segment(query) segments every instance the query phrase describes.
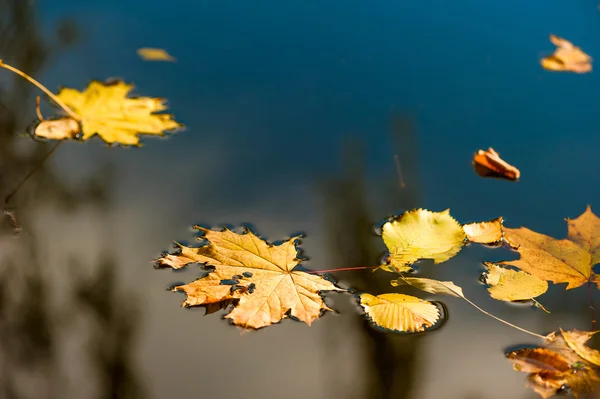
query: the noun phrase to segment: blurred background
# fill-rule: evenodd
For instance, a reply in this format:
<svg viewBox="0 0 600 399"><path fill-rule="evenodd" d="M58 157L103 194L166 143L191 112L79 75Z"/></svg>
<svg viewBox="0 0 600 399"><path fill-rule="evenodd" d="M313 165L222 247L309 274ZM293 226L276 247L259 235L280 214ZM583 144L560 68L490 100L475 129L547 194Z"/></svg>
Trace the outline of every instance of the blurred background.
<svg viewBox="0 0 600 399"><path fill-rule="evenodd" d="M136 84L137 95L166 97L177 120L188 128L165 139L143 138L143 148L109 148L100 140L64 143L8 204L22 228L17 237L8 218L0 226L0 398L303 398L488 399L537 397L525 387L525 374L514 372L503 354L508 347L539 342L480 313L459 299L402 291L446 303L450 317L438 331L414 335L385 334L370 328L350 295L330 294L327 302L340 313L329 313L309 326L288 320L257 332L243 334L216 315L203 317L204 310L179 308L184 295L166 291L173 283L194 281L202 271L196 266L181 272L153 269L153 261L175 241L194 244L193 224L238 226L249 222L262 237L274 242L304 231L305 267L316 270L377 264L385 248L372 228L389 215L420 206L437 212L448 208L461 223L504 217L506 226L528 228L559 238L566 236L565 217L577 217L589 203L600 213L600 175L597 170L600 141L600 81L597 74L550 73L541 69L539 59L554 52L547 35L553 33L570 40L593 57L600 53L600 13L596 1L492 2L424 0L420 1L232 1L0 0L0 57L56 90L62 85L82 89L93 79L121 78ZM561 284L539 299L552 314L527 306L514 306L492 300L479 280L483 260L515 259L515 252L469 245L450 261L436 266L427 260L419 264L421 276L455 281L474 302L500 317L538 333L570 328L591 329L591 317L585 288L565 292ZM4 69L0 75L0 185L5 196L49 151L53 143L35 142L25 133L35 118L35 88ZM523 173L519 183L477 177L470 164L474 152L491 146ZM367 271L334 273L340 284L375 294L400 291L388 285L391 274ZM178 59L176 63L144 62L135 53L139 47L162 47ZM394 158L400 163L404 185L399 179Z"/></svg>

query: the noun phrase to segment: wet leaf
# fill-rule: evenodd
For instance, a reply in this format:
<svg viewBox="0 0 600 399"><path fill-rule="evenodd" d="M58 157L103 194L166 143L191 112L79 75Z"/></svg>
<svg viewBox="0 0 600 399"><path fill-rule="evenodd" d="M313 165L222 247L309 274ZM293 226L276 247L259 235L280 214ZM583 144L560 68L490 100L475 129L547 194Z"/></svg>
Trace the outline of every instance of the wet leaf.
<svg viewBox="0 0 600 399"><path fill-rule="evenodd" d="M69 117L62 117L64 118L49 119L41 121L35 128L34 133L35 136L52 140L75 139L81 132L81 128L80 123Z"/></svg>
<svg viewBox="0 0 600 399"><path fill-rule="evenodd" d="M491 297L498 300L507 301L514 301L531 299L543 294L548 290L548 282L523 271L517 271L496 265L490 262L483 262L487 269L485 276L485 283L491 286L488 289Z"/></svg>
<svg viewBox="0 0 600 399"><path fill-rule="evenodd" d="M570 349L589 362L597 366L600 366L600 352L585 345L586 342L595 334L600 331L596 331L590 332L577 330L563 331L561 328L561 333Z"/></svg>
<svg viewBox="0 0 600 399"><path fill-rule="evenodd" d="M167 61L174 62L177 60L169 54L166 50L159 48L141 48L137 50L138 56L147 61Z"/></svg>
<svg viewBox="0 0 600 399"><path fill-rule="evenodd" d="M475 243L487 244L489 245L501 242L504 234L503 229L503 218L501 217L489 221L481 222L476 222L463 225L463 230L464 230L468 240Z"/></svg>
<svg viewBox="0 0 600 399"><path fill-rule="evenodd" d="M503 178L512 181L517 181L520 177L520 171L515 167L509 164L501 158L499 154L491 147L486 151L480 150L474 155L473 162L474 169L479 176L486 177Z"/></svg>
<svg viewBox="0 0 600 399"><path fill-rule="evenodd" d="M167 255L157 260L159 264L177 269L191 263L201 263L215 268L205 276L189 284L174 287L172 291L184 291L187 295L183 306L196 306L234 299L239 301L225 317L231 319L234 324L250 329L256 329L276 323L289 315L309 325L318 318L322 310L331 310L325 305L320 291L343 291L331 282L319 276L300 271L294 270L300 261L296 258L298 253L295 245L296 237L276 246L269 244L252 233L238 234L228 230L219 232L196 227L204 233L203 237L210 243L197 249L180 245L180 255Z"/></svg>
<svg viewBox="0 0 600 399"><path fill-rule="evenodd" d="M578 73L586 73L592 71L592 58L577 47L567 40L551 34L550 36L550 40L557 48L553 55L546 57L541 60L542 67L548 70L555 71L568 71Z"/></svg>
<svg viewBox="0 0 600 399"><path fill-rule="evenodd" d="M585 212L577 218L572 220L568 219L568 235L566 239L557 239L535 232L524 227L516 229L505 228L505 240L515 249L519 252L520 256L519 260L498 262L498 263L511 265L540 278L555 283L567 283L567 289L576 288L590 281L599 284L598 277L592 272L592 268L600 259L600 219L592 213L591 208L588 206Z"/></svg>
<svg viewBox="0 0 600 399"><path fill-rule="evenodd" d="M166 109L163 99L147 97L129 98L127 96L134 86L120 81L110 84L92 81L84 92L69 88L63 88L56 96L70 108L81 118L82 140L86 140L97 134L108 143L118 143L128 145L139 145L139 139L138 134L164 135L165 132L180 128L182 125L173 120L171 115L167 114L157 113Z"/></svg>
<svg viewBox="0 0 600 399"><path fill-rule="evenodd" d="M428 210L419 209L406 212L397 218L384 224L382 230L382 237L390 253L390 259L389 266L397 270L406 270L408 265L420 259L432 259L436 263L444 262L456 255L464 244L466 236L461 226L455 219L451 217L448 210L441 212L432 212Z"/></svg>
<svg viewBox="0 0 600 399"><path fill-rule="evenodd" d="M566 390L570 390L576 398L581 397L597 397L600 386L600 376L598 367L580 356L579 352L588 354L595 350L583 345L593 333L575 330L564 332L560 334L552 333L547 336L547 345L543 348L529 348L513 351L507 354L507 358L513 363L513 368L518 371L529 373L528 382L531 388L541 397L546 399ZM577 341L578 352L574 351L566 340L565 335Z"/></svg>
<svg viewBox="0 0 600 399"><path fill-rule="evenodd" d="M392 286L409 285L421 290L434 294L441 294L465 298L461 287L457 286L452 281L442 281L425 278L420 278L405 277L390 281Z"/></svg>
<svg viewBox="0 0 600 399"><path fill-rule="evenodd" d="M375 296L367 293L360 294L360 303L371 320L376 325L382 328L394 331L403 332L419 332L433 326L440 318L440 313L438 307L431 303L412 296L401 294L392 293Z"/></svg>

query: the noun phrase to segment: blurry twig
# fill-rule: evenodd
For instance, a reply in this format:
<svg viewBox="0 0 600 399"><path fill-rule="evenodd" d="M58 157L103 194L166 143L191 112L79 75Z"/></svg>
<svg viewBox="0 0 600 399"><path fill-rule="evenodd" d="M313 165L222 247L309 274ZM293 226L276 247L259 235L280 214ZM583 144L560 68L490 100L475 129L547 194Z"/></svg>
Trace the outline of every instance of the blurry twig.
<svg viewBox="0 0 600 399"><path fill-rule="evenodd" d="M399 160L398 154L394 154L394 158L396 166L399 182L401 188L405 188L406 186L405 182L404 181Z"/></svg>

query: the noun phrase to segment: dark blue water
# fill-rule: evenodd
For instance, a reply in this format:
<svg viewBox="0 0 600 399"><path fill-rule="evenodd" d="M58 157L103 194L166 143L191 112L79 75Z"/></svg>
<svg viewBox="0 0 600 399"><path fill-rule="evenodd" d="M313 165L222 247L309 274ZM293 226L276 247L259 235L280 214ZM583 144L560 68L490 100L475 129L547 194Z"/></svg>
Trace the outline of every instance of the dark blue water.
<svg viewBox="0 0 600 399"><path fill-rule="evenodd" d="M192 225L252 224L260 235L276 242L302 230L307 235L302 244L312 270L377 263L383 244L367 230L390 214L411 207L450 211L462 223L504 216L507 227L524 226L559 238L566 235L565 217L577 217L588 203L600 213L600 174L596 171L600 142L600 79L595 71L585 75L544 72L538 60L554 51L547 37L552 32L573 42L593 57L600 57L600 13L594 1L492 2L423 0L418 2L300 1L57 1L30 2L26 13L40 40L53 43L57 24L67 18L78 28L75 41L52 52L32 73L52 90L62 86L83 89L91 79L122 78L137 85L136 94L168 98L171 113L188 128L165 139L143 138L143 148L108 148L99 140L63 144L46 165L44 174L17 196L16 209L25 222L21 237L5 236L6 292L46 292L31 309L8 300L4 317L19 320L35 310L39 324L12 323L0 356L3 362L3 397L31 397L36 394L64 398L380 398L534 398L524 386L525 374L513 372L502 354L508 346L538 342L483 315L459 299L418 295L446 302L451 317L441 329L412 339L386 338L385 344L368 332L351 296L330 295L330 305L341 312L318 319L311 327L291 321L243 335L217 316L178 307L184 295L167 292L172 283L193 281L202 272L197 267L180 273L153 269L152 262L175 241L193 243ZM449 262L439 265L423 262L421 275L455 281L480 307L539 334L562 328L590 329L585 288L568 292L556 285L541 300L553 313L493 301L478 280L482 261L515 258L509 251L470 246ZM6 192L31 166L18 164L15 154L44 144L26 145L28 137L14 138L34 116L33 90L17 106L22 114L4 153ZM522 171L519 183L479 178L469 165L474 151L491 146ZM135 55L139 47L164 47L178 63L144 62ZM31 45L21 33L0 57L6 62L23 68L22 48ZM346 272L334 274L342 283L366 290L359 281ZM393 154L398 154L407 185L399 189ZM415 127L398 133L393 122L401 117L411 121ZM18 344L35 352L46 351L41 359L9 349ZM377 354L377 345L396 348L386 363ZM375 294L397 291L383 278ZM354 223L357 213L365 211L364 224ZM31 273L42 288L26 284ZM12 91L8 78L2 78L3 89ZM373 249L358 251L366 239ZM52 344L40 344L35 331ZM334 189L344 179L347 191ZM352 154L349 142L361 151Z"/></svg>

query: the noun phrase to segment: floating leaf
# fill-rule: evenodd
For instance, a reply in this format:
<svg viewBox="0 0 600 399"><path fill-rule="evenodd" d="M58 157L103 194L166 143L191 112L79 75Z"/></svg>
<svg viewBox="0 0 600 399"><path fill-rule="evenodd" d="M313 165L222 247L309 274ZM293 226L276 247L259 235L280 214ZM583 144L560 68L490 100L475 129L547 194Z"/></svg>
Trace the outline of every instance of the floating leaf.
<svg viewBox="0 0 600 399"><path fill-rule="evenodd" d="M571 349L584 359L597 366L600 366L600 352L585 345L586 342L595 334L600 331L596 331L590 332L577 330L565 331L561 329L561 333L570 349Z"/></svg>
<svg viewBox="0 0 600 399"><path fill-rule="evenodd" d="M174 62L177 60L169 54L166 50L159 48L141 48L137 50L137 54L143 59L147 61L167 61Z"/></svg>
<svg viewBox="0 0 600 399"><path fill-rule="evenodd" d="M556 283L567 283L567 289L576 288L588 282L599 283L598 276L592 272L592 268L600 259L600 219L592 213L591 208L588 206L585 212L577 218L572 220L567 219L568 225L568 235L566 239L559 240L533 231L523 227L516 229L505 228L505 240L520 253L520 259L512 261L504 261L498 263L512 265L542 279Z"/></svg>
<svg viewBox="0 0 600 399"><path fill-rule="evenodd" d="M593 350L583 344L593 333L574 330L560 334L552 333L547 336L547 344L545 348L527 348L507 353L507 357L513 364L515 370L529 373L528 380L530 387L540 396L545 399L549 398L567 389L571 391L575 397L594 395L593 397L598 397L600 385L600 378L599 369L580 355L580 353L590 354ZM578 342L577 346L578 352L574 351L566 340L567 336Z"/></svg>
<svg viewBox="0 0 600 399"><path fill-rule="evenodd" d="M474 169L479 176L484 177L488 177L503 178L514 182L520 178L520 171L515 167L509 164L501 158L499 154L491 147L486 151L480 150L474 155L473 162Z"/></svg>
<svg viewBox="0 0 600 399"><path fill-rule="evenodd" d="M441 294L464 298L465 298L461 287L457 286L452 281L442 281L425 278L420 278L405 277L390 281L392 286L409 285L424 291L435 294Z"/></svg>
<svg viewBox="0 0 600 399"><path fill-rule="evenodd" d="M463 230L464 230L468 240L475 243L487 244L489 245L501 242L504 234L503 227L503 217L499 217L490 221L480 222L476 222L463 225Z"/></svg>
<svg viewBox="0 0 600 399"><path fill-rule="evenodd" d="M360 294L360 303L363 308L374 324L385 329L401 332L420 332L436 324L440 317L440 313L438 307L431 303L412 296L401 294L392 293L375 296L367 293Z"/></svg>
<svg viewBox="0 0 600 399"><path fill-rule="evenodd" d="M498 300L507 301L514 301L531 299L543 294L548 290L548 282L523 271L517 271L496 265L490 262L483 262L487 269L487 273L485 273L485 283L491 286L488 289L491 297Z"/></svg>
<svg viewBox="0 0 600 399"><path fill-rule="evenodd" d="M171 115L158 113L166 109L163 99L147 97L129 98L127 96L134 86L120 81L110 84L94 81L82 92L69 88L63 88L56 96L81 118L81 139L86 140L97 134L108 143L118 143L128 145L139 145L139 139L138 134L145 134L164 135L164 132L180 128L182 125L173 120Z"/></svg>
<svg viewBox="0 0 600 399"><path fill-rule="evenodd" d="M548 70L555 71L568 71L578 73L584 73L591 72L592 68L592 58L577 47L567 40L551 34L550 37L550 41L557 46L554 54L550 56L543 58L541 62L542 67Z"/></svg>
<svg viewBox="0 0 600 399"><path fill-rule="evenodd" d="M239 301L225 317L231 319L234 324L251 329L261 328L278 322L289 315L309 325L318 318L322 310L330 310L325 304L320 294L321 291L343 291L331 282L319 276L300 271L294 270L300 261L296 258L298 253L295 245L296 237L276 246L268 244L252 233L238 234L228 230L219 232L196 227L203 232L208 244L198 248L191 248L180 245L181 253L177 255L167 255L157 260L159 264L177 269L191 263L201 263L215 268L205 276L189 284L174 287L172 291L182 291L188 294L183 306L197 306L235 299Z"/></svg>
<svg viewBox="0 0 600 399"><path fill-rule="evenodd" d="M461 226L455 219L451 217L448 210L441 212L432 212L428 210L420 209L406 212L397 218L384 224L382 230L382 237L390 253L390 267L397 269L406 269L406 265L421 259L432 259L436 263L444 262L456 255L463 246L466 236Z"/></svg>

